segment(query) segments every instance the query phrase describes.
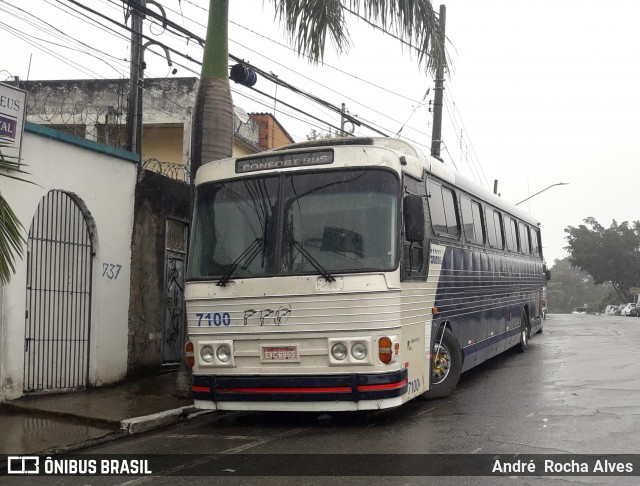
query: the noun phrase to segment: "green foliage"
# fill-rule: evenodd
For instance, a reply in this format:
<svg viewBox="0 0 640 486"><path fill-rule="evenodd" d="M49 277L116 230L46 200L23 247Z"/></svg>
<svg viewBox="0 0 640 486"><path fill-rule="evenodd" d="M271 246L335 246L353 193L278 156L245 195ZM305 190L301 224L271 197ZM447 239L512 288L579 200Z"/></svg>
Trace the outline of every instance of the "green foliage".
<svg viewBox="0 0 640 486"><path fill-rule="evenodd" d="M24 235L24 228L6 200L0 192L0 285L5 285L9 283L11 277L15 272L15 261L16 257L22 258L23 254L23 246L26 242ZM10 155L4 154L1 149L8 145L0 141L0 176L7 178L25 182L29 182L21 178L14 175L15 173L26 174L18 158Z"/></svg>
<svg viewBox="0 0 640 486"><path fill-rule="evenodd" d="M290 43L294 45L299 54L308 56L313 63L321 62L324 56L327 36L339 55L348 50L351 41L346 22L347 13L370 25L389 32L405 44L412 46L417 54L418 64L424 66L426 72L434 74L438 65L446 65L447 57L443 39L439 36L440 28L440 21L429 0L398 1L394 0L272 0L275 10L275 15L284 27Z"/></svg>
<svg viewBox="0 0 640 486"><path fill-rule="evenodd" d="M593 278L586 272L571 265L569 257L556 261L551 270L552 277L547 286L547 299L549 303L549 312L556 313L569 313L576 307L581 307L586 304L588 312L602 311L608 304L618 304L626 302L618 294L612 285L608 282L599 285L595 284Z"/></svg>
<svg viewBox="0 0 640 486"><path fill-rule="evenodd" d="M307 141L316 140L321 140L341 137L340 132L336 129L333 133L330 128L328 131L322 131L324 130L319 131L315 129L311 129L311 130L306 136Z"/></svg>
<svg viewBox="0 0 640 486"><path fill-rule="evenodd" d="M610 282L617 293L624 302L631 302L629 291L630 287L640 287L640 221L631 223L625 222L618 224L614 220L609 228L605 228L591 217L584 220L585 224L575 227L566 227L568 245L566 249L571 253L569 260L572 266L578 267L592 276L595 284Z"/></svg>

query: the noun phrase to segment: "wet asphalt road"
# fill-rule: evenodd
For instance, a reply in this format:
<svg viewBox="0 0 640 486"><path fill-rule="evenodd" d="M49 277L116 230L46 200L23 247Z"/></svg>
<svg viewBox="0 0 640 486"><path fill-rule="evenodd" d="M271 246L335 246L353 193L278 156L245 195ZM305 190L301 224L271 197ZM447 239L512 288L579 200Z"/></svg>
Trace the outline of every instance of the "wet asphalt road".
<svg viewBox="0 0 640 486"><path fill-rule="evenodd" d="M435 401L415 400L395 410L371 413L348 413L327 415L286 413L218 413L199 417L186 423L86 450L92 454L161 454L178 452L185 455L167 461L158 477L136 478L95 477L91 478L47 478L46 484L176 484L176 478L167 474L187 476L206 466L216 473L218 456L241 453L286 456L292 454L453 454L640 454L640 361L637 356L640 345L640 318L569 315L550 315L545 322L544 333L533 336L526 354L509 351L465 374L451 397ZM640 478L606 477L513 477L402 477L389 481L376 477L351 478L299 477L238 478L209 476L191 478L190 484L372 484L379 482L401 484L601 484L639 484ZM393 476L394 464L390 461L389 476ZM197 457L186 454L204 454L209 456Z"/></svg>

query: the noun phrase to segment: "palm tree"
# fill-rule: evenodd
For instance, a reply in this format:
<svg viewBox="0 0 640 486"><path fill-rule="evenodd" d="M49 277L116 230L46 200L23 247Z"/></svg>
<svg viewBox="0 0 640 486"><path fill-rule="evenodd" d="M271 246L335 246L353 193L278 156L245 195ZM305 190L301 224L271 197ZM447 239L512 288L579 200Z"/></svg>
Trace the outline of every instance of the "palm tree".
<svg viewBox="0 0 640 486"><path fill-rule="evenodd" d="M339 54L345 52L351 43L346 23L346 14L350 13L363 21L390 31L402 42L408 43L416 49L418 64L425 67L425 71L433 73L438 65L445 65L446 55L443 36L439 35L439 19L429 0L271 0L275 10L275 16L284 27L291 43L295 46L300 55L308 56L311 61L318 64L323 58L328 35ZM233 139L233 107L228 76L228 16L229 0L210 0L208 24L200 81L195 106L193 125L191 172L193 177L202 163L231 156Z"/></svg>
<svg viewBox="0 0 640 486"><path fill-rule="evenodd" d="M0 192L0 285L7 285L15 271L15 260L16 256L21 258L23 254L25 241L24 234L24 228L6 200ZM20 160L17 157L2 153L2 148L8 147L6 143L0 142L0 176L25 182L29 182L11 173L18 173L27 174L21 168Z"/></svg>

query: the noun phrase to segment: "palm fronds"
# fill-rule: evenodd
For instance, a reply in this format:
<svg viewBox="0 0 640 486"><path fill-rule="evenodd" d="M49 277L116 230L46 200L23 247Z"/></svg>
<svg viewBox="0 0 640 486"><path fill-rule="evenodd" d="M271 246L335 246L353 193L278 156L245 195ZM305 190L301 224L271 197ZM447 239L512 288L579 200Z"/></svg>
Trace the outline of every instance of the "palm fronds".
<svg viewBox="0 0 640 486"><path fill-rule="evenodd" d="M24 228L17 216L13 211L5 198L0 194L0 285L7 285L15 271L15 265L16 257L22 258L26 241L24 235ZM7 144L0 141L0 176L24 182L30 182L20 177L13 175L14 173L23 174L28 174L22 168L19 158L14 156L8 155L2 152L3 148L7 147Z"/></svg>
<svg viewBox="0 0 640 486"><path fill-rule="evenodd" d="M26 241L23 235L24 228L4 197L0 193L0 284L5 285L9 283L11 277L15 272L15 260L16 256L22 258L24 245Z"/></svg>
<svg viewBox="0 0 640 486"><path fill-rule="evenodd" d="M424 67L426 72L434 74L437 66L442 65L446 66L448 59L444 43L444 37L440 35L440 19L429 0L271 0L275 8L275 15L284 26L290 42L295 46L299 54L309 56L312 62L321 62L324 54L327 37L329 37L339 55L350 48L351 41L346 24L345 14L350 13L361 20L390 34L416 51L418 63Z"/></svg>

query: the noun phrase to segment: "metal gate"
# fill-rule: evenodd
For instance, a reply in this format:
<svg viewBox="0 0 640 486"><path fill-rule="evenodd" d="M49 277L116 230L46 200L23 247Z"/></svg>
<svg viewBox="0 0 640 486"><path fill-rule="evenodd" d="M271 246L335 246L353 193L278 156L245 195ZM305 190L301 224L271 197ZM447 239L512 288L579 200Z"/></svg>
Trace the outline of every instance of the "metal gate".
<svg viewBox="0 0 640 486"><path fill-rule="evenodd" d="M25 333L24 392L86 388L88 379L93 245L84 212L73 198L65 192L55 190L49 192L41 201L32 222L27 241L27 284Z"/></svg>
<svg viewBox="0 0 640 486"><path fill-rule="evenodd" d="M163 364L179 363L181 356L181 351L184 344L184 331L185 321L183 301L184 297L184 267L186 256L188 229L188 224L176 220L166 219L165 254L166 307L163 350Z"/></svg>

